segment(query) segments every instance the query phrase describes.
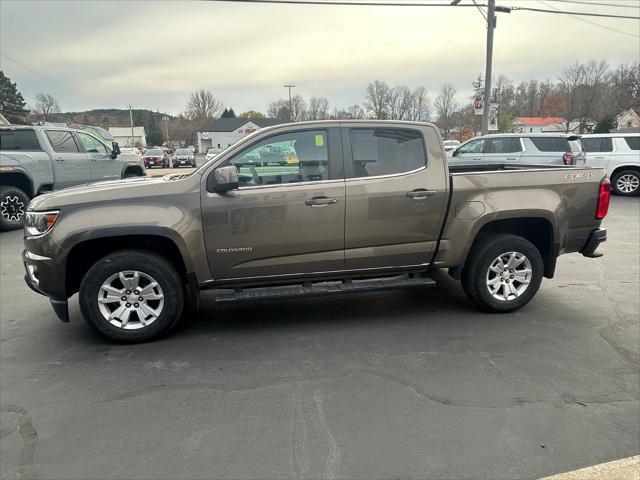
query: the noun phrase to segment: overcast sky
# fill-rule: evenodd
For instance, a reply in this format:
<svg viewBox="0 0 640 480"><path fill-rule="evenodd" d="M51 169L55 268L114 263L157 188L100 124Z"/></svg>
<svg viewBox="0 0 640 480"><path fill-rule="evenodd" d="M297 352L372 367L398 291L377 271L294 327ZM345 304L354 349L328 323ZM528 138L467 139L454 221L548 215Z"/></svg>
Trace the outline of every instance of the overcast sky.
<svg viewBox="0 0 640 480"><path fill-rule="evenodd" d="M205 2L0 0L0 67L17 85L30 105L38 92L51 93L57 98L64 112L106 107L122 108L128 105L176 114L184 110L190 92L204 87L237 113L250 109L265 111L268 103L287 94L282 85L292 82L303 97L326 96L334 108L363 102L366 83L378 78L394 85L425 86L433 100L444 83L452 83L459 91L459 101L464 101L471 91L471 81L484 70L485 24L477 8L431 8L307 6ZM587 19L628 35L588 24L570 16L517 11L499 15L494 46L494 72L515 80L555 78L571 62L605 59L613 65L638 61L640 54L640 22L633 20L594 18ZM640 9L588 6L551 0L498 0L498 5L555 8L638 15ZM610 0L617 4L640 5L640 0ZM423 0L438 3L449 0Z"/></svg>

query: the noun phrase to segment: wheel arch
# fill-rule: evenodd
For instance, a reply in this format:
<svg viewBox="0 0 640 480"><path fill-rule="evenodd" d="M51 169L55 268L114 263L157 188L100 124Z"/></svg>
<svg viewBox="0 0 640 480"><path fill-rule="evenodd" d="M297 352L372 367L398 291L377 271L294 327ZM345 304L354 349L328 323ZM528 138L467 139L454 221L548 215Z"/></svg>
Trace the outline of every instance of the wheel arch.
<svg viewBox="0 0 640 480"><path fill-rule="evenodd" d="M487 236L500 233L517 235L530 241L538 249L543 259L545 278L553 278L555 270L556 261L559 253L559 243L556 238L556 230L552 221L544 215L527 217L489 218L478 227L473 237L473 241L464 256L464 263L451 269L449 274L458 280L462 274L466 261L474 247Z"/></svg>
<svg viewBox="0 0 640 480"><path fill-rule="evenodd" d="M156 232L152 233L103 235L76 243L69 251L66 258L65 267L65 289L68 297L77 292L83 277L92 265L105 256L117 251L130 249L143 250L156 253L170 261L177 271L185 284L191 284L192 268L190 257L185 257L184 252L173 238Z"/></svg>
<svg viewBox="0 0 640 480"><path fill-rule="evenodd" d="M33 182L30 176L26 172L20 171L11 171L9 172L4 172L0 173L0 186L12 186L20 189L26 193L29 198L33 198L35 194L33 186Z"/></svg>
<svg viewBox="0 0 640 480"><path fill-rule="evenodd" d="M612 179L619 173L626 170L631 170L640 173L640 165L637 165L629 164L627 165L622 165L616 166L616 167L612 172L610 176Z"/></svg>

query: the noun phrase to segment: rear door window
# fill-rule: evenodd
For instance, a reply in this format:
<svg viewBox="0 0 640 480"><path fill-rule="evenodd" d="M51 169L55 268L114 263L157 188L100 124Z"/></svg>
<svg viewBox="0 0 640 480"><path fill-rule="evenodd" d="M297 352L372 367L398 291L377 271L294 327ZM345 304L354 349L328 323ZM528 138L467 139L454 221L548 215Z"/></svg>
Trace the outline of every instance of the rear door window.
<svg viewBox="0 0 640 480"><path fill-rule="evenodd" d="M407 129L382 128L378 129L351 129L350 134L353 159L354 177L357 178L396 174L410 172L426 166L426 158L424 142L421 133L415 130Z"/></svg>
<svg viewBox="0 0 640 480"><path fill-rule="evenodd" d="M537 149L543 152L566 152L570 151L569 143L567 139L563 137L543 137L531 136L530 139Z"/></svg>
<svg viewBox="0 0 640 480"><path fill-rule="evenodd" d="M0 151L6 151L10 150L15 151L40 151L41 149L35 131L30 129L18 129L14 130L0 130Z"/></svg>
<svg viewBox="0 0 640 480"><path fill-rule="evenodd" d="M45 133L46 134L51 144L54 151L58 153L79 153L80 150L71 132L68 131L50 130Z"/></svg>
<svg viewBox="0 0 640 480"><path fill-rule="evenodd" d="M640 150L640 136L636 136L632 137L630 136L628 137L624 137L625 140L627 144L631 150Z"/></svg>
<svg viewBox="0 0 640 480"><path fill-rule="evenodd" d="M493 154L502 154L509 153L518 152L522 151L520 140L518 137L495 137L487 140L487 146L484 153Z"/></svg>
<svg viewBox="0 0 640 480"><path fill-rule="evenodd" d="M583 148L585 152L610 152L613 150L611 138L607 137L582 137L580 140L582 144Z"/></svg>

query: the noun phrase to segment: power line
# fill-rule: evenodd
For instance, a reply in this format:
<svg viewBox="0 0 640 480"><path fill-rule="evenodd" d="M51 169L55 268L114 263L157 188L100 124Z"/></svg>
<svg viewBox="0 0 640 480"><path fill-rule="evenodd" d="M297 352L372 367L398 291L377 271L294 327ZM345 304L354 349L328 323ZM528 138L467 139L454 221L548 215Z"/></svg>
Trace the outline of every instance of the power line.
<svg viewBox="0 0 640 480"><path fill-rule="evenodd" d="M543 13L563 14L567 15L576 16L584 16L601 17L612 18L627 19L640 20L640 16L619 15L613 14L609 14L590 12L583 12L569 11L561 10L551 6L547 5L548 7L553 8L553 10L543 9L531 7L510 7L514 12L515 10L522 11L529 11Z"/></svg>
<svg viewBox="0 0 640 480"><path fill-rule="evenodd" d="M59 85L56 81L38 72L27 66L7 55L1 52L0 51L0 55L20 66L26 70L54 84Z"/></svg>
<svg viewBox="0 0 640 480"><path fill-rule="evenodd" d="M240 3L249 3L254 4L259 3L287 5L307 5L352 6L417 7L487 7L487 4L437 3L411 2L370 1L360 0L355 0L351 1L343 0L201 0L211 2ZM640 16L623 15L588 12L567 11L556 9L552 10L529 7L518 7L496 7L504 10L513 11L517 10L544 13L561 14L581 16L588 16L612 18L640 20Z"/></svg>
<svg viewBox="0 0 640 480"><path fill-rule="evenodd" d="M595 6L613 7L622 8L633 8L640 9L640 3L634 5L614 3L605 3L593 2L581 0L547 0L549 1L562 3L579 4Z"/></svg>
<svg viewBox="0 0 640 480"><path fill-rule="evenodd" d="M472 0L474 5L476 6L478 10L484 18L486 22L487 21L488 21L487 17L488 18L482 9L477 3L476 0Z"/></svg>
<svg viewBox="0 0 640 480"><path fill-rule="evenodd" d="M575 19L589 24L601 28L617 33L637 38L640 38L640 35L638 35L631 33L615 29L611 27L604 25L573 15L570 15ZM555 9L557 8L552 5L550 5L541 0L538 0L538 2L545 6Z"/></svg>
<svg viewBox="0 0 640 480"><path fill-rule="evenodd" d="M201 1L214 2L237 3L249 3L253 4L257 3L278 4L305 5L326 5L349 6L381 6L404 7L450 7L454 6L459 7L475 7L471 4L432 3L424 3L424 0L417 2L402 2L376 1L356 0L352 1L342 0L329 0L325 1L321 0L203 0ZM483 7L488 6L483 4Z"/></svg>

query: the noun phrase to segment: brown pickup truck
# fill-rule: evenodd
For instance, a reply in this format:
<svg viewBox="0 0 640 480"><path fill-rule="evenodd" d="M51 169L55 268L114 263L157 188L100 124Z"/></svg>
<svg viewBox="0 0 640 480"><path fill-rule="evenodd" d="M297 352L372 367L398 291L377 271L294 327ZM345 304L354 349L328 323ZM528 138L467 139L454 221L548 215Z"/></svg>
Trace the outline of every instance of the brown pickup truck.
<svg viewBox="0 0 640 480"><path fill-rule="evenodd" d="M68 321L67 299L78 291L82 315L96 330L117 341L136 342L157 338L172 329L186 307L197 308L200 289L216 289L215 302L233 302L431 286L430 270L446 267L461 283L469 298L484 311L509 312L526 305L536 293L543 277L553 278L557 255L578 251L587 257L598 257L597 246L606 239L606 231L599 228L609 204L610 186L603 169L556 166L489 164L448 166L439 131L432 124L388 121L328 121L291 124L262 129L242 140L190 174L107 182L75 187L37 197L30 203L25 224L25 280L32 289L49 297L59 319Z"/></svg>

